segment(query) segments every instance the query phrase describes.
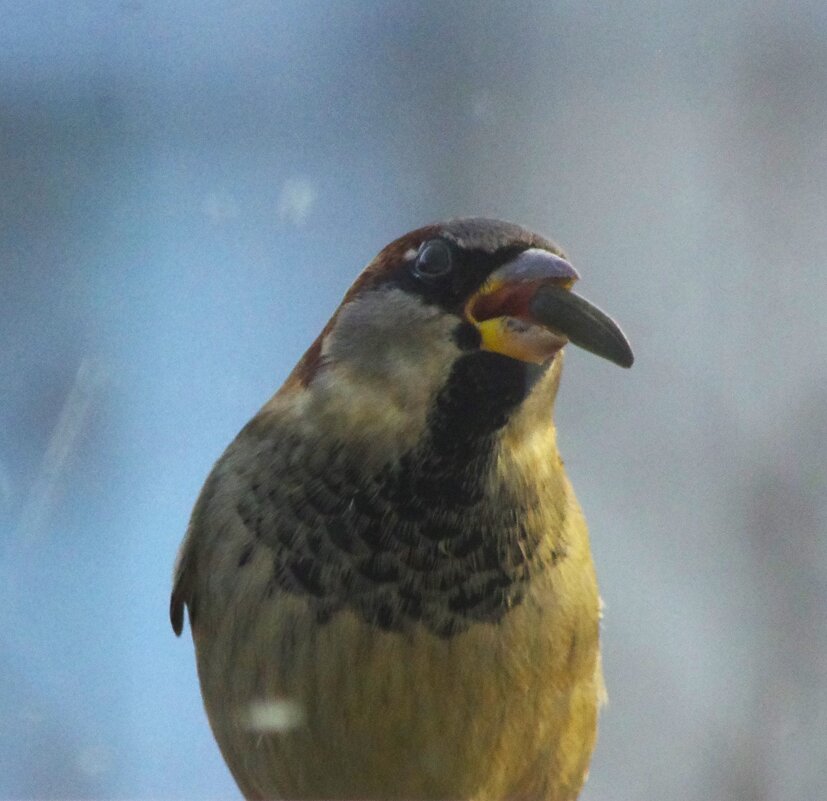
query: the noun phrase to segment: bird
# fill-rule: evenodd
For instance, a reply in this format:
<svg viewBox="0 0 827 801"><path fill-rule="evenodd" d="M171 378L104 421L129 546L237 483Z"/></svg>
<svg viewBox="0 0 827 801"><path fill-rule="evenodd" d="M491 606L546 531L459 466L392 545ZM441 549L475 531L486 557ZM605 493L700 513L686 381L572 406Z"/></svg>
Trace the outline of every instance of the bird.
<svg viewBox="0 0 827 801"><path fill-rule="evenodd" d="M613 319L571 289L579 275L555 242L514 223L468 216L420 227L388 244L357 277L333 315L276 393L242 429L211 470L198 498L176 562L170 606L172 628L180 636L187 611L205 709L219 749L246 799L347 799L371 801L567 801L577 797L587 776L604 689L599 644L601 605L586 524L559 454L553 412L567 342L628 368L634 359L627 339Z"/></svg>

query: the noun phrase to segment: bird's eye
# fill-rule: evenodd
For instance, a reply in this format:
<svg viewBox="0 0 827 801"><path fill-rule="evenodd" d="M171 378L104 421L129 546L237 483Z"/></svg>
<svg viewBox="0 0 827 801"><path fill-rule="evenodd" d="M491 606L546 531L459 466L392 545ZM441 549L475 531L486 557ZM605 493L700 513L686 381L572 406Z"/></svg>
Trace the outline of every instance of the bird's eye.
<svg viewBox="0 0 827 801"><path fill-rule="evenodd" d="M448 274L452 267L452 255L449 246L443 240L430 240L421 246L412 270L416 276L426 280L439 278Z"/></svg>

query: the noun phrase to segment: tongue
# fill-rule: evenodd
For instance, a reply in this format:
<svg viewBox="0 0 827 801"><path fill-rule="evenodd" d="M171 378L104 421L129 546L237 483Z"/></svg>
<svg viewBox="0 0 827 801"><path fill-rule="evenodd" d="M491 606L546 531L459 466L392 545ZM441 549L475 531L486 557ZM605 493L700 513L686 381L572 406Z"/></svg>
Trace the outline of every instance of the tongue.
<svg viewBox="0 0 827 801"><path fill-rule="evenodd" d="M475 301L470 311L472 317L478 322L501 317L509 317L523 320L527 322L533 322L530 308L532 300L538 288L537 282L524 281L505 284L493 292L482 295Z"/></svg>

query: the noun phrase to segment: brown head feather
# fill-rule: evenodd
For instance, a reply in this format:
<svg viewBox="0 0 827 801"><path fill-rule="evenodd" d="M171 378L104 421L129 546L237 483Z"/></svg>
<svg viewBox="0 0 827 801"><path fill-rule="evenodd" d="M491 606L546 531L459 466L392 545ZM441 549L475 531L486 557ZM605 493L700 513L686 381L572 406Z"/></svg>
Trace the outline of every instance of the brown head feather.
<svg viewBox="0 0 827 801"><path fill-rule="evenodd" d="M384 247L374 259L367 265L347 291L341 303L321 332L302 357L288 377L281 389L280 394L304 388L310 383L321 365L322 342L333 326L341 308L360 294L382 283L386 277L404 258L409 249L418 249L422 242L439 234L441 229L440 225L429 225L408 233Z"/></svg>
<svg viewBox="0 0 827 801"><path fill-rule="evenodd" d="M503 247L517 246L542 248L563 256L559 247L550 240L516 224L488 218L467 217L429 225L413 230L385 246L360 274L348 290L341 303L320 334L304 354L283 385L279 394L302 389L310 383L321 365L322 342L333 326L341 308L363 292L381 284L392 270L402 262L409 251L418 249L423 242L441 236L451 240L464 247L492 253Z"/></svg>

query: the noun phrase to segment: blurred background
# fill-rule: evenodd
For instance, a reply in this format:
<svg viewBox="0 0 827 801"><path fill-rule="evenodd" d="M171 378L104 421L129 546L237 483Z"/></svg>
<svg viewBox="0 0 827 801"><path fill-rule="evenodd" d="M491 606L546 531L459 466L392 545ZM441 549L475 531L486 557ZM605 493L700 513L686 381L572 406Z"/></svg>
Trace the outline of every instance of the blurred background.
<svg viewBox="0 0 827 801"><path fill-rule="evenodd" d="M382 245L411 228L447 216L482 214L516 220L558 239L581 272L583 293L618 317L634 344L638 362L629 373L575 350L569 354L557 411L561 448L588 519L605 602L604 663L610 695L584 800L591 801L827 798L827 5L823 2L411 3L122 0L0 2L0 780L1 798L238 799L202 712L189 633L177 641L166 617L172 565L193 501L215 457L280 383L325 322L354 276Z"/></svg>

